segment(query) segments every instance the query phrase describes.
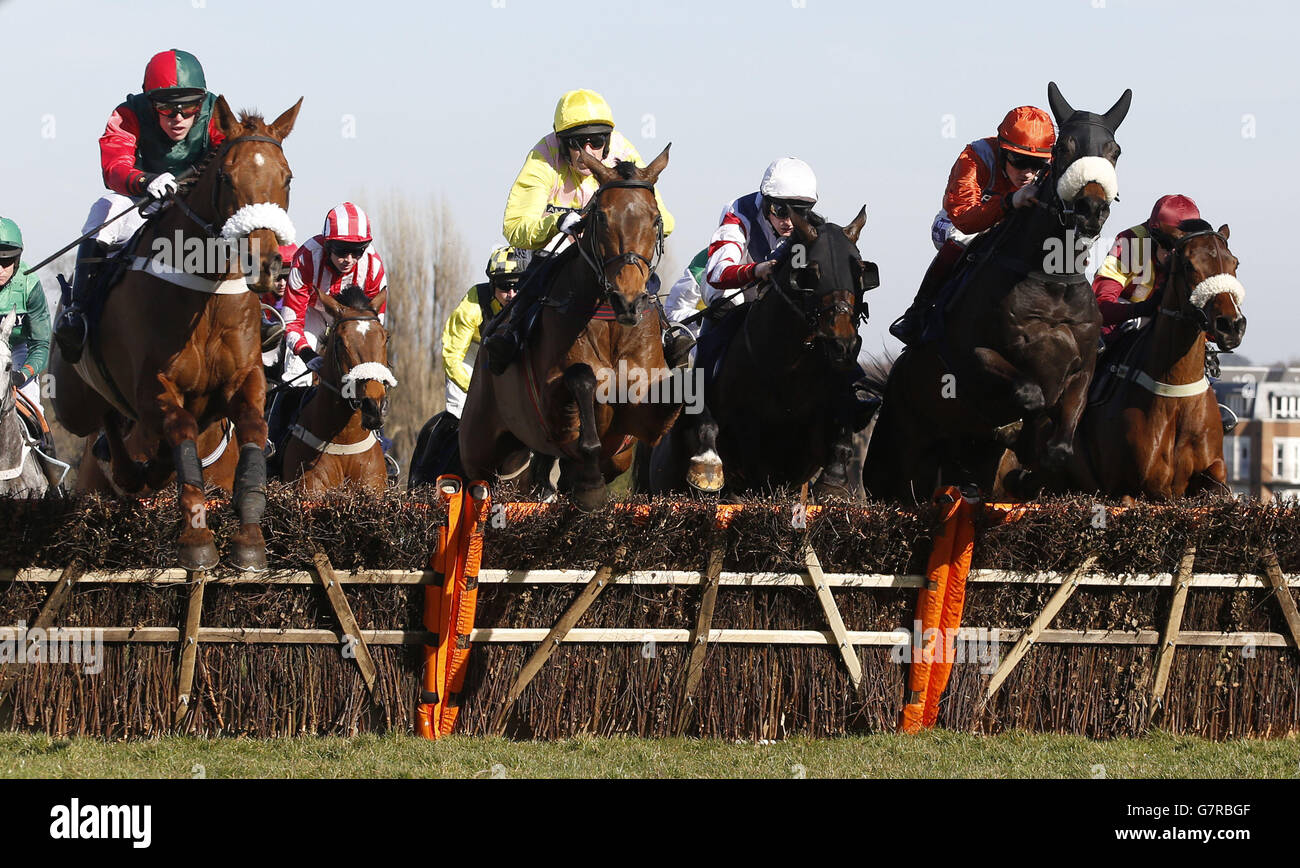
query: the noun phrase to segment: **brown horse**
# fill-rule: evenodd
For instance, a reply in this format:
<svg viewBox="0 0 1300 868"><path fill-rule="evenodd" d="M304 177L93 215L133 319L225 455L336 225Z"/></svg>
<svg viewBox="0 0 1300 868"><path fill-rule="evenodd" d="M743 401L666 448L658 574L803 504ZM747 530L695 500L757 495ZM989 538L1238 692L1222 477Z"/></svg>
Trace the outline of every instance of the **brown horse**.
<svg viewBox="0 0 1300 868"><path fill-rule="evenodd" d="M196 444L199 432L222 417L232 420L239 447L233 501L241 524L233 536L232 561L240 569L259 571L266 569L265 543L260 524L265 507L265 383L260 350L258 294L271 290L280 264L277 244L293 240L287 209L291 171L280 144L292 130L302 99L270 124L248 111L235 118L223 96L215 104L214 119L226 140L209 154L175 202L142 230L137 250L154 256L137 255L106 300L98 329L75 369L55 350L50 367L58 383L54 403L59 421L74 434L85 437L102 428L108 438L114 487L132 493L158 488L172 472L177 476L181 522L179 561L186 570L210 569L219 559L206 520L203 477ZM249 255L231 256L232 243L245 243ZM166 249L175 241L182 242L167 262ZM123 436L124 419L135 420L128 437Z"/></svg>
<svg viewBox="0 0 1300 868"><path fill-rule="evenodd" d="M972 243L957 278L961 287L944 307L946 325L940 338L908 348L893 366L864 469L864 485L874 497L924 502L939 483L970 483L990 492L1003 451L1012 446L1026 469L1061 471L1070 457L1077 426L1087 400L1101 326L1100 312L1083 271L1088 247L1100 233L1117 192L1116 164L1121 150L1113 135L1129 110L1131 90L1103 115L1073 109L1052 82L1047 92L1060 131L1034 207L1020 208Z"/></svg>
<svg viewBox="0 0 1300 868"><path fill-rule="evenodd" d="M382 446L374 432L381 428L388 408L387 388L396 386L396 380L387 366L388 335L376 312L382 310L387 296L386 288L371 299L356 285L347 287L339 296L321 295L321 301L333 323L325 340L316 392L305 403L284 447L284 481L298 481L299 491L310 496L352 482L375 492L384 490L387 474Z"/></svg>
<svg viewBox="0 0 1300 868"><path fill-rule="evenodd" d="M1204 372L1207 336L1224 351L1239 347L1247 325L1242 309L1244 289L1236 276L1238 261L1228 248L1229 227L1223 224L1217 232L1202 220L1187 220L1173 233L1174 243L1159 309L1138 371L1115 370L1121 381L1104 403L1089 407L1082 420L1068 475L1068 488L1090 493L1168 500L1210 489L1225 490L1226 470L1223 458L1223 432L1216 399ZM1119 361L1103 359L1101 364L1118 366Z"/></svg>
<svg viewBox="0 0 1300 868"><path fill-rule="evenodd" d="M459 438L462 463L469 479L488 479L520 471L529 460L529 450L561 458L562 480L582 508L596 508L607 499L606 483L627 470L633 460L635 439L656 444L680 412L682 403L650 399L661 394L660 389L620 389L619 371L656 381L667 374L657 313L645 291L662 243L662 220L654 197L654 184L668 163L668 147L644 169L623 161L613 169L583 153L583 161L601 185L584 210L581 237L556 265L551 297L540 316L539 326L514 362L501 376L493 376L480 352L461 420ZM601 301L606 303L612 319L592 318Z"/></svg>
<svg viewBox="0 0 1300 868"><path fill-rule="evenodd" d="M218 419L202 431L196 441L196 449L206 484L229 494L233 491L236 465L238 455L233 443L234 435L233 425L227 419ZM82 457L77 467L76 490L111 493L115 491L109 474L92 451L95 440L93 436L84 439ZM162 486L173 484L175 478L173 474L161 482ZM147 487L136 494L140 496L147 496L155 492Z"/></svg>

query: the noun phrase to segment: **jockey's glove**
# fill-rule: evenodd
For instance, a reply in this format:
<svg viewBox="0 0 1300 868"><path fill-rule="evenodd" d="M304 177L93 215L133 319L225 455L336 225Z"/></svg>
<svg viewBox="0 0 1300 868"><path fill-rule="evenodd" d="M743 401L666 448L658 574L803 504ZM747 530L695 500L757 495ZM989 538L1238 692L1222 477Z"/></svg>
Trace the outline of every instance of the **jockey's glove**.
<svg viewBox="0 0 1300 868"><path fill-rule="evenodd" d="M298 355L303 361L308 369L318 374L323 369L323 358L314 350L309 347L305 347Z"/></svg>
<svg viewBox="0 0 1300 868"><path fill-rule="evenodd" d="M582 220L581 214L576 211L570 211L561 218L558 224L558 228L561 233L572 235L576 235L578 231L578 227Z"/></svg>
<svg viewBox="0 0 1300 868"><path fill-rule="evenodd" d="M14 387L20 389L25 386L28 380L25 371L19 369L11 370L11 381Z"/></svg>
<svg viewBox="0 0 1300 868"><path fill-rule="evenodd" d="M153 199L159 200L176 193L178 189L178 184L174 175L170 171L150 177L145 186L145 193Z"/></svg>
<svg viewBox="0 0 1300 868"><path fill-rule="evenodd" d="M1032 203L1037 195L1038 191L1038 187L1037 183L1029 183L1015 191L1011 196L1011 202L1012 208L1020 208Z"/></svg>

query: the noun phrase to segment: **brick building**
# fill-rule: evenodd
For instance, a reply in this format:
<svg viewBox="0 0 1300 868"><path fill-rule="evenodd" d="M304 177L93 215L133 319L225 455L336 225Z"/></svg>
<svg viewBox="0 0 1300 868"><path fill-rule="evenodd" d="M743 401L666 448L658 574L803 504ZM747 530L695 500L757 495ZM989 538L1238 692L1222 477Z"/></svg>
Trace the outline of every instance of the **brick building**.
<svg viewBox="0 0 1300 868"><path fill-rule="evenodd" d="M1236 494L1264 499L1300 497L1300 367L1225 366L1221 368L1222 378L1213 384L1218 399L1239 415L1240 421L1232 435L1224 436L1224 455L1230 486Z"/></svg>

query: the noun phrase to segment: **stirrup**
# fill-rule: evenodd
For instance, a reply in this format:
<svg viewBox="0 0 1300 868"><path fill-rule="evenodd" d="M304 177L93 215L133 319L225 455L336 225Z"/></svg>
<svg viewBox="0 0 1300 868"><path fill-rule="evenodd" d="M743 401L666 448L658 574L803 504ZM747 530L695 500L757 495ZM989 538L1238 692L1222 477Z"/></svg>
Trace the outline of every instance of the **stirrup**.
<svg viewBox="0 0 1300 868"><path fill-rule="evenodd" d="M74 364L79 361L88 339L88 325L84 313L77 308L72 307L65 310L56 324L53 335L54 339L58 344L65 361Z"/></svg>

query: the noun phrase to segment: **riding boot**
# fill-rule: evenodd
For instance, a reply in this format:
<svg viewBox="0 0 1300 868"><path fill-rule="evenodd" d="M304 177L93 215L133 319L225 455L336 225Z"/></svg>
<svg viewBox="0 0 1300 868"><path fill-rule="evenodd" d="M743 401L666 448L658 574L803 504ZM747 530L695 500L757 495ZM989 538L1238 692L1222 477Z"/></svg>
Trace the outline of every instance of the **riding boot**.
<svg viewBox="0 0 1300 868"><path fill-rule="evenodd" d="M664 353L667 366L671 369L688 366L690 350L694 348L696 341L689 329L679 324L672 324L664 334Z"/></svg>
<svg viewBox="0 0 1300 868"><path fill-rule="evenodd" d="M489 371L498 376L504 373L520 350L526 336L524 332L540 299L542 282L539 278L525 281L516 297L491 323L492 333L482 339L482 348L487 354Z"/></svg>
<svg viewBox="0 0 1300 868"><path fill-rule="evenodd" d="M78 248L77 261L69 302L55 326L53 334L66 361L75 364L81 357L88 335L88 327L85 310L90 300L90 288L93 284L108 251L108 246L94 238L83 240Z"/></svg>
<svg viewBox="0 0 1300 868"><path fill-rule="evenodd" d="M268 352L274 349L278 344L285 332L284 324L278 319L273 321L263 318L260 322L261 347L263 352Z"/></svg>
<svg viewBox="0 0 1300 868"><path fill-rule="evenodd" d="M933 259L926 273L913 301L905 313L890 326L889 333L909 346L918 342L922 337L927 314L943 287L964 250L965 249L949 240L939 251Z"/></svg>

